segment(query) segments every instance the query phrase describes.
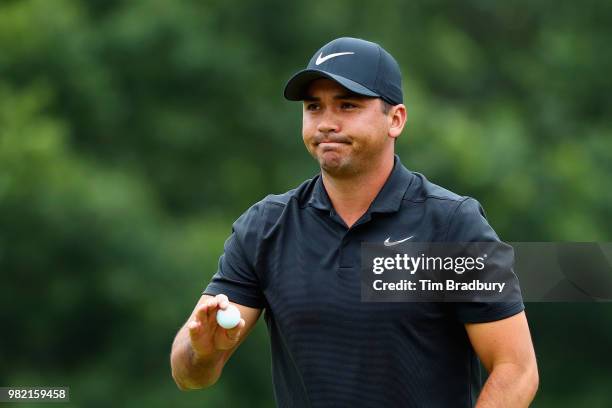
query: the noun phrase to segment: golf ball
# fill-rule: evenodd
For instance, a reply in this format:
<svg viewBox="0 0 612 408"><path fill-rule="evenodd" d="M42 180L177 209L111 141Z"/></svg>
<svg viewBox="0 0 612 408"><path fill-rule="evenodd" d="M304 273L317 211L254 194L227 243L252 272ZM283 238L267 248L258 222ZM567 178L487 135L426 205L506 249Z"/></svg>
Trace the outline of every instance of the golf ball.
<svg viewBox="0 0 612 408"><path fill-rule="evenodd" d="M220 309L217 311L216 318L217 321L220 326L226 329L231 329L235 327L239 324L241 317L239 309L235 306L230 304L225 310Z"/></svg>

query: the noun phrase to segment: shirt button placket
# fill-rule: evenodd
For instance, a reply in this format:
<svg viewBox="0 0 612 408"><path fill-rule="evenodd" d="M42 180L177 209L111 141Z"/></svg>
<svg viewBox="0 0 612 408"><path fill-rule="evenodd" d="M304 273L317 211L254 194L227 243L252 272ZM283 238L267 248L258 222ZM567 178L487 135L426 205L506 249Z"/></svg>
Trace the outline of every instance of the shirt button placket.
<svg viewBox="0 0 612 408"><path fill-rule="evenodd" d="M352 267L350 249L351 232L349 229L344 235L341 241L339 251L339 268L348 268Z"/></svg>

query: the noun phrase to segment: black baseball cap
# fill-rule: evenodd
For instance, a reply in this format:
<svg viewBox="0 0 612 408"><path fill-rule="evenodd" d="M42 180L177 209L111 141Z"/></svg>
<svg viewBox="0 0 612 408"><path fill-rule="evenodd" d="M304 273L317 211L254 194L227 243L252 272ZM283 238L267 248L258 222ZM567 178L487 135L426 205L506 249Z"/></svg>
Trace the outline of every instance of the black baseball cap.
<svg viewBox="0 0 612 408"><path fill-rule="evenodd" d="M313 55L306 69L299 71L290 78L285 87L284 94L286 99L295 101L303 100L309 85L314 79L327 78L336 82L354 93L366 96L379 97L393 105L403 103L403 97L401 83L401 74L398 63L391 55L378 44L361 39L346 37L341 37L326 44Z"/></svg>

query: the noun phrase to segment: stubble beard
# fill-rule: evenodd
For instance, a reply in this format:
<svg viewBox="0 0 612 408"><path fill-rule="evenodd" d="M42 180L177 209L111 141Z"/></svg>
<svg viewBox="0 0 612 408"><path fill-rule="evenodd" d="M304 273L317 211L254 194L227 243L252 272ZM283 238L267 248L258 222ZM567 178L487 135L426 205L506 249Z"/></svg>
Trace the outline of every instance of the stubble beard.
<svg viewBox="0 0 612 408"><path fill-rule="evenodd" d="M342 173L346 167L350 167L350 160L348 157L337 154L325 152L322 153L314 152L314 157L318 162L320 166L321 170L331 175L338 173Z"/></svg>

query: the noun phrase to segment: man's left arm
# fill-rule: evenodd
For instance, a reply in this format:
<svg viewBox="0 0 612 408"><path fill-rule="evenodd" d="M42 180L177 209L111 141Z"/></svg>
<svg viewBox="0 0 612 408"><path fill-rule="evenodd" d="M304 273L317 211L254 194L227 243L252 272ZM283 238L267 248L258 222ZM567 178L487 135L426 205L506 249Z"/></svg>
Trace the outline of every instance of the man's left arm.
<svg viewBox="0 0 612 408"><path fill-rule="evenodd" d="M535 395L539 384L539 378L535 354L526 317L524 311L510 317L497 321L482 323L466 323L465 327L472 345L481 361L490 374L477 401L476 408L501 407L528 407Z"/></svg>

